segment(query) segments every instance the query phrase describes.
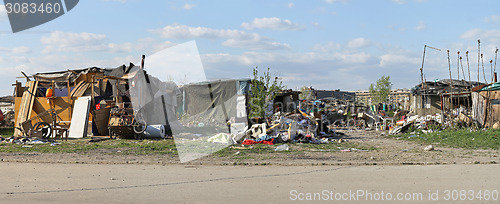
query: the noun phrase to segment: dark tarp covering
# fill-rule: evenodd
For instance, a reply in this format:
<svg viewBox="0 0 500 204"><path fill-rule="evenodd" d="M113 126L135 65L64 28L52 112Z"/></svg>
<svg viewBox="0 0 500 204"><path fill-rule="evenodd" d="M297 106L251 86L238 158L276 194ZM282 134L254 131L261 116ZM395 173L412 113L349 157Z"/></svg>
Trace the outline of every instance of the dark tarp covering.
<svg viewBox="0 0 500 204"><path fill-rule="evenodd" d="M76 69L64 71L53 72L37 73L33 75L35 80L41 82L47 82L49 83L53 81L57 83L67 83L68 79L72 84L81 74L94 73L102 73L106 76L122 77L125 74L133 67L136 66L133 64L131 62L129 66L122 65L116 68L103 68L93 67L81 69Z"/></svg>
<svg viewBox="0 0 500 204"><path fill-rule="evenodd" d="M471 88L482 84L483 83L477 82L471 82L463 80L458 80L442 79L444 80L440 80L433 82L429 82L429 81L424 83L424 89L422 89L422 84L420 84L412 88L410 91L413 95L423 95L421 94L439 95L444 93L459 92L467 92L471 91Z"/></svg>
<svg viewBox="0 0 500 204"><path fill-rule="evenodd" d="M236 105L237 87L236 80L226 80L224 81L216 81L193 84L185 85L183 88L185 92L185 112L189 115L193 116L208 111L206 116L210 118L222 118L229 119L228 117L236 115Z"/></svg>
<svg viewBox="0 0 500 204"><path fill-rule="evenodd" d="M34 79L37 81L42 82L49 82L49 83L53 81L57 83L67 83L68 79L72 84L81 74L92 73L100 72L104 72L107 70L106 69L94 67L89 68L64 71L56 72L38 73L34 75Z"/></svg>

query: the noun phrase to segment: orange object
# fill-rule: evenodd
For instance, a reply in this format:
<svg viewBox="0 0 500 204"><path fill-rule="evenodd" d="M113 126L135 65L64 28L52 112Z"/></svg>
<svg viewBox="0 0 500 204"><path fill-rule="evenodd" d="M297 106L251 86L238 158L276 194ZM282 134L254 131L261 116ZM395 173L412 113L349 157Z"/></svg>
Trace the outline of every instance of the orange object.
<svg viewBox="0 0 500 204"><path fill-rule="evenodd" d="M52 97L53 95L53 90L50 88L48 88L46 92L46 97Z"/></svg>

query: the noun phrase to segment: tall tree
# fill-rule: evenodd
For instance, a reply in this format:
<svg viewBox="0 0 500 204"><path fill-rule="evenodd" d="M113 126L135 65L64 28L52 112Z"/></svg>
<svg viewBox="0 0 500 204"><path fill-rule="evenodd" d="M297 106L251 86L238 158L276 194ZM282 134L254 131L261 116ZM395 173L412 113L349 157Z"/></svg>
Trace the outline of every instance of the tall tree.
<svg viewBox="0 0 500 204"><path fill-rule="evenodd" d="M385 76L385 75L376 81L376 84L370 84L369 90L372 96L372 104L382 103L387 101L392 87L392 83L390 81L390 76Z"/></svg>
<svg viewBox="0 0 500 204"><path fill-rule="evenodd" d="M250 96L251 94L249 103L250 109L249 118L263 118L265 115L265 110L267 103L274 101L275 96L277 92L283 89L282 81L276 76L271 76L270 69L269 67L262 75L260 75L257 67L253 69L253 78L251 81Z"/></svg>
<svg viewBox="0 0 500 204"><path fill-rule="evenodd" d="M310 87L304 86L302 87L301 87L300 91L301 93L299 95L299 99L304 100L312 100L313 98L313 92Z"/></svg>

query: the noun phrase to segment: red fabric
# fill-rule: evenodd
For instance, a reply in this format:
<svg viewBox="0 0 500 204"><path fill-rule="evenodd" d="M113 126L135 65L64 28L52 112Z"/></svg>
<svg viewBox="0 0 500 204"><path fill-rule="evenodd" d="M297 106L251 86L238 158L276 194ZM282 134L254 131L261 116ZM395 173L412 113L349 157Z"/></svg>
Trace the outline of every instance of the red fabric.
<svg viewBox="0 0 500 204"><path fill-rule="evenodd" d="M257 144L260 143L270 145L274 145L273 140L274 142L274 139L268 140L270 141L265 141L265 140L257 142L257 141L247 139L243 141L242 144L247 145Z"/></svg>

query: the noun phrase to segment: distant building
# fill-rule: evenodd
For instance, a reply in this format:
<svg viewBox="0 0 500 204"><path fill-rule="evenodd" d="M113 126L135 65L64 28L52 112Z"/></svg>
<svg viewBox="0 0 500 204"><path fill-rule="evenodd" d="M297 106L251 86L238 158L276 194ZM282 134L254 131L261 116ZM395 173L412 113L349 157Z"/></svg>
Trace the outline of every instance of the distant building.
<svg viewBox="0 0 500 204"><path fill-rule="evenodd" d="M338 89L336 90L313 90L313 98L317 99L318 100L328 98L333 98L343 100L354 100L355 98L355 93L345 91L341 91Z"/></svg>
<svg viewBox="0 0 500 204"><path fill-rule="evenodd" d="M390 91L390 92L388 100L389 103L400 103L402 106L405 102L409 104L410 98L411 95L409 90L407 89L394 89ZM372 97L371 93L367 90L363 90L361 91L356 91L350 92L355 94L355 99L356 101L364 103L366 105L368 105L372 103Z"/></svg>

